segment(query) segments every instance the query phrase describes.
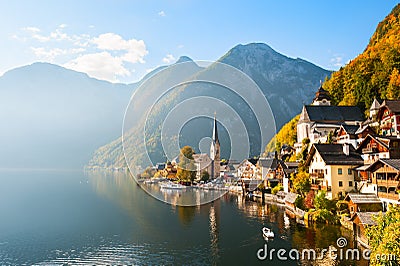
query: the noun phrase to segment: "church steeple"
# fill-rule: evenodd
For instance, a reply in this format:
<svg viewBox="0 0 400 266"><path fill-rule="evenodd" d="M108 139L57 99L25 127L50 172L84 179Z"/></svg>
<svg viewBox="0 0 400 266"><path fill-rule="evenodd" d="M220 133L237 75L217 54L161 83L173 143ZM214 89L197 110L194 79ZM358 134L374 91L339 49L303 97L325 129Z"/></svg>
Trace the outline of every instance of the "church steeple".
<svg viewBox="0 0 400 266"><path fill-rule="evenodd" d="M219 143L218 135L217 122L216 118L216 114L215 113L214 119L213 134L213 135L212 139L214 143L218 143L217 142Z"/></svg>
<svg viewBox="0 0 400 266"><path fill-rule="evenodd" d="M331 101L331 99L328 92L327 91L323 89L322 84L319 89L316 93L315 97L313 100L312 105L330 105Z"/></svg>
<svg viewBox="0 0 400 266"><path fill-rule="evenodd" d="M217 126L216 113L214 116L213 128L212 139L210 150L210 157L212 161L212 170L211 177L214 178L219 177L220 169L220 144L218 136L218 130Z"/></svg>

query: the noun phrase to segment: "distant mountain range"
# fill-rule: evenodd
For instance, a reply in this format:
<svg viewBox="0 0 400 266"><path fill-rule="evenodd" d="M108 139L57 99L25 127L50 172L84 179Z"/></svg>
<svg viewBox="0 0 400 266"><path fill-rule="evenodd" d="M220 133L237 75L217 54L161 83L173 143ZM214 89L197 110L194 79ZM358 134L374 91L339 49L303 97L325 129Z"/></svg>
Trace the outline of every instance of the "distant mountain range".
<svg viewBox="0 0 400 266"><path fill-rule="evenodd" d="M233 66L241 70L253 79L261 89L269 102L276 120L277 130L293 116L299 113L304 103L310 103L321 81L332 73L302 59L292 59L278 53L266 44L260 43L253 43L246 45L238 45L217 61ZM166 156L162 153L160 127L167 114L176 104L192 97L208 95L227 102L242 118L250 135L250 156L257 155L264 151L259 149L261 141L258 126L248 107L241 103L241 99L236 96L227 94L222 87L212 86L199 88L194 85L187 85L172 95L156 109L149 119L152 123L146 126L149 133L147 137L152 141L146 144L148 152L153 161L164 161ZM121 139L118 139L98 149L88 166L115 167L122 167L126 165L122 150ZM196 151L200 140L211 133L211 122L204 119L197 119L189 127L183 128L180 136L180 144L195 147ZM220 136L222 151L222 157L227 158L230 153L228 135L224 128L220 127ZM199 77L213 74L214 69L213 65L203 68L193 63L191 73ZM139 129L130 135L127 142L136 147L144 146ZM135 159L137 164L141 164L144 154L134 151L129 156ZM163 73L164 77L160 77L160 82L165 81L173 77L174 73ZM187 57L178 59L178 61L190 61Z"/></svg>
<svg viewBox="0 0 400 266"><path fill-rule="evenodd" d="M90 78L85 74L66 69L59 66L46 63L34 63L34 64L14 69L5 73L0 79L0 120L1 124L0 137L0 168L81 168L91 157L94 150L105 143L109 142L121 135L121 129L124 111L136 84L115 84Z"/></svg>

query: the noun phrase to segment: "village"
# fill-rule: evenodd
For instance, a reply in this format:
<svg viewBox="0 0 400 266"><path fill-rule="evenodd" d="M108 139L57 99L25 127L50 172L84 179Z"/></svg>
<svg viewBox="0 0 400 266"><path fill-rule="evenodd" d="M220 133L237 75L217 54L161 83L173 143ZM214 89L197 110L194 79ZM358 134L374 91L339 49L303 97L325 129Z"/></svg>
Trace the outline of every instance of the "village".
<svg viewBox="0 0 400 266"><path fill-rule="evenodd" d="M329 93L320 86L311 105L304 105L297 124L297 142L293 147L284 144L279 152L265 157L248 158L241 162L221 159L216 118L214 118L213 133L210 153L193 154L194 165L196 172L192 185L197 188L226 190L235 193L241 193L248 198L270 200L283 204L294 216L307 222L337 222L354 231L355 237L360 244L368 247L368 241L364 231L366 227L375 224L373 216L386 211L391 204L399 204L400 156L400 100L385 100L381 102L375 99L369 109L367 120L357 106L332 106ZM151 178L144 182L152 183L159 178L176 182L179 163L178 159L171 162L159 163L152 168ZM288 158L298 158L289 162Z"/></svg>

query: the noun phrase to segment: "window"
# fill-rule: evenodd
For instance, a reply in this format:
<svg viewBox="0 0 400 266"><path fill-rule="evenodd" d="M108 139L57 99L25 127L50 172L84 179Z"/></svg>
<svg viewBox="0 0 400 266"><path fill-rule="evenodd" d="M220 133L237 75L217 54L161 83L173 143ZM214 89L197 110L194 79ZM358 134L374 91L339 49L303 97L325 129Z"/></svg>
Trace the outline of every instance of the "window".
<svg viewBox="0 0 400 266"><path fill-rule="evenodd" d="M338 175L342 175L342 168L338 168Z"/></svg>
<svg viewBox="0 0 400 266"><path fill-rule="evenodd" d="M343 181L339 181L339 187L343 187Z"/></svg>
<svg viewBox="0 0 400 266"><path fill-rule="evenodd" d="M353 182L351 181L349 181L349 187L352 187L353 186Z"/></svg>
<svg viewBox="0 0 400 266"><path fill-rule="evenodd" d="M329 174L327 172L327 169L325 169L325 174Z"/></svg>
<svg viewBox="0 0 400 266"><path fill-rule="evenodd" d="M348 168L348 175L352 175L352 169L350 168Z"/></svg>

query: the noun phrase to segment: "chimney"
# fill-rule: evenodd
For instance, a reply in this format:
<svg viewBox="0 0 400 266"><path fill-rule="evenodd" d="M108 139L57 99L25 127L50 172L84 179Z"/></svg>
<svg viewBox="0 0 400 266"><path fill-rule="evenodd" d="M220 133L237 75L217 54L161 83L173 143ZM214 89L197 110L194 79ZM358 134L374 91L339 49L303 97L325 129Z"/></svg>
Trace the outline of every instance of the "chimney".
<svg viewBox="0 0 400 266"><path fill-rule="evenodd" d="M349 156L350 150L350 144L346 143L344 144L343 145L343 153L347 156Z"/></svg>

